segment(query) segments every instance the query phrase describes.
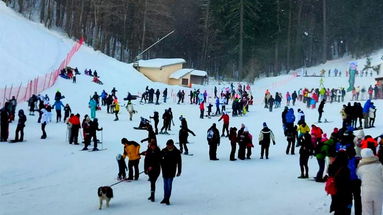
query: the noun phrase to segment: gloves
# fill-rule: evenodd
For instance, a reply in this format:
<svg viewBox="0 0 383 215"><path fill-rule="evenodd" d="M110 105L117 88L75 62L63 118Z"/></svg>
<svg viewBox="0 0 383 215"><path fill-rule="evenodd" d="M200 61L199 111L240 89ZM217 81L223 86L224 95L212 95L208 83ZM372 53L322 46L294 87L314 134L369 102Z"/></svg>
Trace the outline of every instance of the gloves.
<svg viewBox="0 0 383 215"><path fill-rule="evenodd" d="M178 172L176 176L179 177L181 174L181 172Z"/></svg>
<svg viewBox="0 0 383 215"><path fill-rule="evenodd" d="M273 143L274 146L276 144L274 140Z"/></svg>

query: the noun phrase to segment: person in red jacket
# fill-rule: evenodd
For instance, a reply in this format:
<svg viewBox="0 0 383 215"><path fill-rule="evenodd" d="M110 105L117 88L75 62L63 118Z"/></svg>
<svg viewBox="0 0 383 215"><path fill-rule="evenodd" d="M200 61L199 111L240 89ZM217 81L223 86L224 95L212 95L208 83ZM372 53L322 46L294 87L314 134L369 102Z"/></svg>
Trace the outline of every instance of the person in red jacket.
<svg viewBox="0 0 383 215"><path fill-rule="evenodd" d="M75 143L73 144L78 145L78 139L79 129L81 128L80 121L80 115L78 114L74 115L73 115L69 118L68 123L70 125L71 131L70 133L69 144Z"/></svg>
<svg viewBox="0 0 383 215"><path fill-rule="evenodd" d="M319 144L322 138L322 136L323 132L321 128L316 126L317 125L312 125L311 131L311 135L316 139L316 144Z"/></svg>
<svg viewBox="0 0 383 215"><path fill-rule="evenodd" d="M200 111L200 118L203 119L204 117L204 102L201 102L199 107Z"/></svg>
<svg viewBox="0 0 383 215"><path fill-rule="evenodd" d="M364 139L361 143L361 147L362 149L369 148L373 151L374 155L376 155L376 147L378 146L378 142L373 138L369 135L366 135Z"/></svg>
<svg viewBox="0 0 383 215"><path fill-rule="evenodd" d="M224 133L226 129L226 135L228 138L229 134L229 129L228 131L229 125L229 116L224 110L223 114L218 121L224 120L223 121L222 135L220 136L225 136Z"/></svg>

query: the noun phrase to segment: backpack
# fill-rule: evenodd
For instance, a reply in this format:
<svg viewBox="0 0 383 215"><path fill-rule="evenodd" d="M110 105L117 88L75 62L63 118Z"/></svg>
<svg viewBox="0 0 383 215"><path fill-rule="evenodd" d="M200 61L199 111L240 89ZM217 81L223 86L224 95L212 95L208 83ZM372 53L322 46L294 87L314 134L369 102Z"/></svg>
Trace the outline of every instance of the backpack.
<svg viewBox="0 0 383 215"><path fill-rule="evenodd" d="M328 195L334 195L338 192L337 191L335 183L335 178L332 176L331 176L327 178L325 185L325 190Z"/></svg>
<svg viewBox="0 0 383 215"><path fill-rule="evenodd" d="M211 130L208 130L207 134L207 138L208 140L212 140L214 136L214 132L213 129L209 129Z"/></svg>

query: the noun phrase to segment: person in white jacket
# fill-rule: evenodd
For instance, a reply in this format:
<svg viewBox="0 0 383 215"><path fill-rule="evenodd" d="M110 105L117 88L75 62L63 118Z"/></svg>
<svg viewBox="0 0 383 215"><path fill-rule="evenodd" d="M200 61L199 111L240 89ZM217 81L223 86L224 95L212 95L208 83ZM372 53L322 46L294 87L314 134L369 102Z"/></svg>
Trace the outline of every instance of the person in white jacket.
<svg viewBox="0 0 383 215"><path fill-rule="evenodd" d="M51 122L51 116L52 118L51 110L51 106L46 107L48 108L44 108L40 111L42 111L41 128L41 129L43 133L41 137L41 139L46 139L47 135L45 129L46 125L50 122Z"/></svg>
<svg viewBox="0 0 383 215"><path fill-rule="evenodd" d="M132 121L132 117L134 113L136 113L136 111L134 109L133 105L131 101L130 100L127 104L126 108L128 112L130 117L129 118L130 121Z"/></svg>
<svg viewBox="0 0 383 215"><path fill-rule="evenodd" d="M374 155L372 150L368 148L364 148L361 152L362 159L358 165L357 172L358 177L361 179L362 183L361 189L362 199L362 215L382 215L383 193L383 166L380 162L378 158Z"/></svg>

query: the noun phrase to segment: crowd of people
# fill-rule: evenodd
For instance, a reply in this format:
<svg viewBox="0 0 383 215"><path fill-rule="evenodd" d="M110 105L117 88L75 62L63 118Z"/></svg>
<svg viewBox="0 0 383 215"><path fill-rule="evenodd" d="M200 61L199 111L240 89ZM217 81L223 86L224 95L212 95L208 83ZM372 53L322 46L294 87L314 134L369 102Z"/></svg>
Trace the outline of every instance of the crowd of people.
<svg viewBox="0 0 383 215"><path fill-rule="evenodd" d="M317 125L313 124L309 126L306 122L304 111L298 108L295 115L293 107L297 100L304 103L311 108L316 108L316 103L321 102L318 106L318 121L320 123L326 102L344 102L345 89L315 89L309 90L305 88L291 94L286 92L286 106L282 113L283 134L286 138L286 154L295 154L295 148L299 146L299 168L301 173L297 178L302 179L309 178L309 167L308 162L311 155L316 157L318 164L318 170L314 179L318 182L326 182L326 190L331 193L332 199L331 210L338 214L350 214L353 199L356 214L380 214L379 209L373 204L381 204L383 200L382 189L378 191L370 187L383 184L382 178L383 170L383 146L382 136L375 138L369 135L365 135L363 130L374 126L376 113L376 108L369 98L363 106L358 102L345 104L341 112L343 123L340 128L334 128L329 136ZM163 125L161 129L158 128L160 117L158 111L154 111L153 116L148 117L155 123L142 117L138 129L147 130L148 136L140 142L148 142L148 146L145 151L141 151L140 143L124 138L120 141L124 146L123 153L117 156L118 170L117 179L122 180L138 180L140 175L139 164L141 157L145 155L144 168L144 173L148 175L150 183L150 195L148 200L155 202L156 182L161 172L164 183L164 197L161 203L169 204L174 176L180 176L182 167L181 154L191 155L187 146L189 134L196 135L188 126L185 116L179 116L180 124L178 135L179 150L173 139L168 139L165 149L159 150L156 135L175 135L168 132L174 124L172 108L167 108L162 115ZM214 87L214 94L215 114L212 114L212 106L209 100L214 96L196 89L190 91L190 103L200 107L201 118L204 118L204 104L208 103L208 116L219 115L218 123L222 121L222 132L218 131L217 124L213 123L206 133L206 138L209 148L209 160L218 161L217 150L223 138L228 138L231 148L229 157L231 161L251 159L254 146L253 141L253 136L244 123L240 128L230 127L230 117L226 108L231 102L232 110L232 116L245 115L252 102L251 89L247 86L238 86L237 90L232 85L218 93L218 89ZM87 150L93 139L94 146L92 150L97 152L100 141L97 137L97 131L101 131L96 114L105 105L107 113L115 114L115 121L119 120L120 103L117 97L117 91L114 87L109 94L104 89L99 95L96 91L89 101L90 116L85 115L81 123L80 113L74 114L69 105L62 102L65 97L58 90L51 105L48 95L33 95L28 101L29 109L31 117L38 110L42 133L41 139L47 138L46 127L52 120L52 109L56 109L56 123L63 121L67 124L68 144L80 145L79 138L82 128L83 150ZM260 147L260 159L269 159L269 149L271 144L276 144L273 132L264 121L258 136L258 143ZM7 141L9 124L14 118L17 103L13 97L1 111L1 141ZM265 108L271 110L282 106L283 95L277 91L274 98L268 89L265 94ZM150 103L159 104L160 90L147 87L141 98L142 103ZM18 122L15 134L15 141L23 141L24 135L23 129L27 120L23 110L18 110ZM123 100L127 101L126 108L129 113L129 120L136 112L132 103L137 97L129 93ZM185 91L180 89L177 93L178 104L184 103ZM167 88L162 91L163 103L167 102ZM381 171L380 180L368 180L376 175L377 171ZM331 186L336 186L336 192L332 191ZM64 120L60 115L64 109ZM335 185L331 185L330 178L334 181ZM129 169L127 178L125 169ZM361 187L368 187L361 192ZM124 162L128 158L128 165Z"/></svg>

